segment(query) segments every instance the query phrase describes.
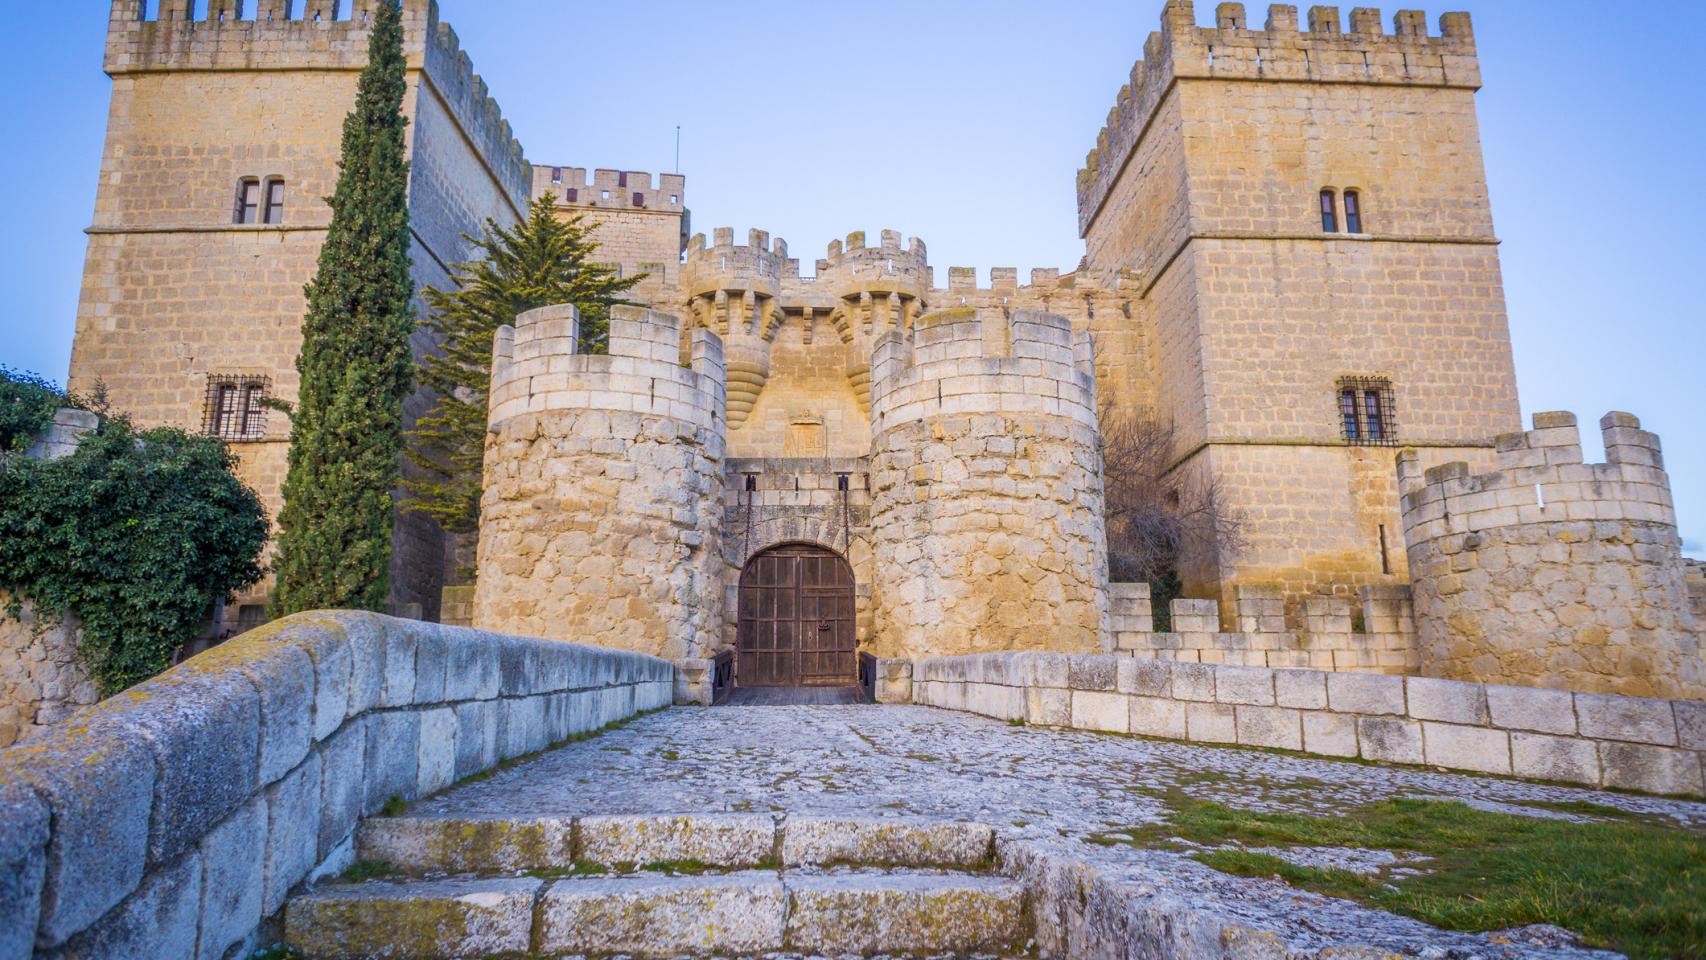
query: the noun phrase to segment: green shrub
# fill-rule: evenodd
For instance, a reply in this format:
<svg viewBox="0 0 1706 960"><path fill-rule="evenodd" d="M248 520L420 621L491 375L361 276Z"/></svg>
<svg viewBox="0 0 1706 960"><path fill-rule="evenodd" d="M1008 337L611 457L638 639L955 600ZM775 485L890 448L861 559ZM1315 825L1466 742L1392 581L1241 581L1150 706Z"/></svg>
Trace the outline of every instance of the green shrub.
<svg viewBox="0 0 1706 960"><path fill-rule="evenodd" d="M0 462L0 590L9 595L8 614L17 617L24 601L30 602L44 627L73 615L83 621L79 660L107 697L166 670L179 646L198 635L211 604L257 582L263 574L258 558L270 530L260 499L231 472L235 459L217 439L168 428L139 431L121 417L106 421L100 430L85 436L73 454L51 462L12 457Z"/></svg>
<svg viewBox="0 0 1706 960"><path fill-rule="evenodd" d="M0 364L0 453L22 451L51 423L57 409L67 404L66 396L51 382L31 373L14 370Z"/></svg>

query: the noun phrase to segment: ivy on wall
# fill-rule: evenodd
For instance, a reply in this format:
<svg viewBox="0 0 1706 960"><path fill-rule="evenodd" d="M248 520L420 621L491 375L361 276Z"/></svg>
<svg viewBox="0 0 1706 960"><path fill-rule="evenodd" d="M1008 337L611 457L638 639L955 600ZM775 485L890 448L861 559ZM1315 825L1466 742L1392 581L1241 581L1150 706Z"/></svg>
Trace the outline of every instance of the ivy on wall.
<svg viewBox="0 0 1706 960"><path fill-rule="evenodd" d="M235 459L218 439L169 428L138 430L123 418L112 418L83 438L72 455L53 461L0 457L0 589L10 597L5 614L17 618L25 601L31 604L43 628L73 616L83 624L78 658L106 697L166 670L179 647L199 634L211 604L258 582L263 572L258 558L270 531L260 499L232 473Z"/></svg>
<svg viewBox="0 0 1706 960"><path fill-rule="evenodd" d="M0 365L0 454L24 451L51 422L58 408L66 405L66 399L53 383L39 376Z"/></svg>

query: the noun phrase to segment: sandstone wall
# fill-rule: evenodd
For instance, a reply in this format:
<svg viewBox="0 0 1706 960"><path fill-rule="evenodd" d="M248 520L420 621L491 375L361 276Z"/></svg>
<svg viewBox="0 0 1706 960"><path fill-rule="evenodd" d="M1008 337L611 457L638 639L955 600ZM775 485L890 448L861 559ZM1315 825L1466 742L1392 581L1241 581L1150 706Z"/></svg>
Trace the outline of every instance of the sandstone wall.
<svg viewBox="0 0 1706 960"><path fill-rule="evenodd" d="M564 306L530 311L499 332L495 345L473 621L476 626L559 639L583 639L674 659L707 657L723 627L723 566L724 390L720 339L708 331L694 331L691 369L681 366L679 322L672 316L620 306L612 314L609 356L577 355L574 309Z"/></svg>
<svg viewBox="0 0 1706 960"><path fill-rule="evenodd" d="M0 956L218 958L246 954L258 947L256 928L310 878L337 873L353 862L355 825L392 799L418 799L498 764L671 701L674 674L670 663L641 655L346 612L299 614L257 629L91 709L79 724L59 726L0 756Z"/></svg>
<svg viewBox="0 0 1706 960"><path fill-rule="evenodd" d="M648 275L627 297L652 308L675 311L675 292L681 281L681 253L685 249L690 223L682 175L669 173L658 174L655 186L651 173L600 169L589 172L586 168L542 165L532 167L532 197L555 196L558 214L563 219L578 217L596 228L591 238L599 244L597 260L617 266L624 278L643 273Z"/></svg>
<svg viewBox="0 0 1706 960"><path fill-rule="evenodd" d="M366 56L371 0L355 0L353 15L340 19L276 0L246 5L248 17L212 3L201 21L188 20L181 5L166 4L158 20L144 20L141 0L115 0L104 62L114 84L73 350L71 388L85 393L104 380L115 408L144 423L204 428L210 374L267 377L270 396L295 401L304 284L312 277L329 212L322 199L333 192L342 125ZM410 201L416 286L448 286L448 265L468 257L461 233L477 231L487 216L513 223L528 195L528 168L510 129L430 0L404 2ZM394 605L435 614L446 550L436 527L423 516L399 513L394 542L392 580ZM289 426L286 417L270 413L259 437L235 442L240 474L261 496L271 516L279 515ZM244 177L285 179L283 224L233 224L236 183ZM230 628L244 604L264 603L270 579L228 607ZM410 421L426 407L419 395L404 406ZM416 335L417 354L434 348L428 338Z"/></svg>
<svg viewBox="0 0 1706 960"><path fill-rule="evenodd" d="M924 317L910 333L890 332L879 341L873 366L872 524L874 653L881 657L914 657L936 653L1015 649L1095 650L1101 641L1108 613L1106 552L1092 362L1087 335L1074 336L1069 322L1058 316L1019 310L1008 323L999 311L966 311Z"/></svg>
<svg viewBox="0 0 1706 960"><path fill-rule="evenodd" d="M1702 660L1700 628L1690 602L1668 483L1656 435L1641 430L1635 417L1613 412L1601 420L1608 463L1584 465L1575 417L1567 413L1537 413L1532 431L1498 438L1498 472L1474 475L1460 462L1423 471L1407 450L1398 464L1423 671L1433 676L1631 695L1706 699L1706 666Z"/></svg>
<svg viewBox="0 0 1706 960"><path fill-rule="evenodd" d="M1027 723L1196 742L1228 744L1521 777L1664 794L1706 796L1706 704L1432 679L1151 661L1125 657L1014 653L928 659L913 664L911 685L914 702Z"/></svg>

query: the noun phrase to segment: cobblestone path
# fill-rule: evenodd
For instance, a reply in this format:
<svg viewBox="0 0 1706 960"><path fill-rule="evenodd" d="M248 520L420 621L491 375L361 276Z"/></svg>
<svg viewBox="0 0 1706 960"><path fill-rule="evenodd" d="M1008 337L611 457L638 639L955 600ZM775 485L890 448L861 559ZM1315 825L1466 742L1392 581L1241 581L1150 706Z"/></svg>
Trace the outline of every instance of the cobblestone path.
<svg viewBox="0 0 1706 960"><path fill-rule="evenodd" d="M1395 797L1455 798L1492 809L1556 816L1521 804L1530 800L1587 800L1636 812L1666 815L1687 826L1706 826L1706 804L1479 777L1071 731L1016 727L973 715L913 706L795 706L728 709L673 708L588 741L564 746L483 781L464 785L415 806L413 814L497 817L730 812L941 818L989 823L1006 836L1048 844L1119 878L1141 896L1173 896L1204 911L1280 932L1293 951L1352 944L1429 958L1606 956L1586 950L1443 932L1418 922L1293 889L1276 881L1230 877L1171 851L1084 843L1086 834L1160 820L1164 807L1156 793L1171 788L1245 808L1327 814L1351 805ZM1347 850L1341 865L1354 865L1359 856Z"/></svg>

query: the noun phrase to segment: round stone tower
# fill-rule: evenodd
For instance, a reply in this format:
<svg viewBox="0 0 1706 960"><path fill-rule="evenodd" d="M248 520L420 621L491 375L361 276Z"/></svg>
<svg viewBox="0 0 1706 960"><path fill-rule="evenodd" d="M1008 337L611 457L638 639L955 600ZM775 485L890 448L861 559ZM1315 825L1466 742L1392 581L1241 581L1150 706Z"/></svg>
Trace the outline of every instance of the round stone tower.
<svg viewBox="0 0 1706 960"><path fill-rule="evenodd" d="M1612 412L1601 420L1607 463L1585 464L1575 415L1558 412L1534 415L1534 430L1497 437L1498 472L1472 476L1466 463L1454 462L1422 471L1415 450L1399 454L1398 473L1422 671L1449 679L1640 696L1695 699L1706 697L1706 667L1702 661L1702 628L1688 596L1687 575L1658 439L1629 414Z"/></svg>
<svg viewBox="0 0 1706 960"><path fill-rule="evenodd" d="M845 240L830 242L825 260L818 261L816 283L830 291L836 303L831 316L844 341L851 345L847 369L848 380L862 404L869 412L871 399L871 357L875 341L890 329L909 330L923 309L932 282L924 243L914 237L903 250L899 232L883 229L878 247L867 247L863 231L850 233Z"/></svg>
<svg viewBox="0 0 1706 960"><path fill-rule="evenodd" d="M696 326L714 331L723 338L727 375L727 414L729 430L742 427L768 381L771 367L771 345L783 319L779 300L782 272L788 268L787 248L782 238L776 238L774 250L766 249L770 239L766 231L750 230L747 246L734 245L732 228L717 228L713 233L713 243L707 247L703 234L695 235L689 242L682 270L682 293Z"/></svg>
<svg viewBox="0 0 1706 960"><path fill-rule="evenodd" d="M1026 649L1081 652L1098 651L1108 614L1106 546L1094 379L1088 335L1074 333L1066 318L1036 311L975 310L963 308L921 317L910 330L889 330L878 339L872 364L873 452L871 459L874 653L883 658L909 658Z"/></svg>
<svg viewBox="0 0 1706 960"><path fill-rule="evenodd" d="M722 342L703 328L692 334L690 368L682 363L680 321L666 314L622 306L612 310L608 356L578 354L576 311L567 305L532 310L499 331L494 344L473 625L492 630L622 648L673 659L706 657L720 635L723 611L721 532L725 432Z"/></svg>

